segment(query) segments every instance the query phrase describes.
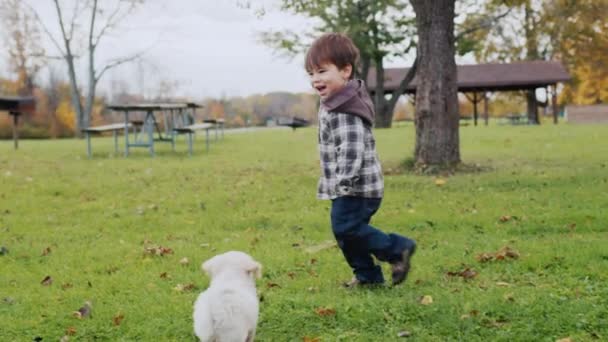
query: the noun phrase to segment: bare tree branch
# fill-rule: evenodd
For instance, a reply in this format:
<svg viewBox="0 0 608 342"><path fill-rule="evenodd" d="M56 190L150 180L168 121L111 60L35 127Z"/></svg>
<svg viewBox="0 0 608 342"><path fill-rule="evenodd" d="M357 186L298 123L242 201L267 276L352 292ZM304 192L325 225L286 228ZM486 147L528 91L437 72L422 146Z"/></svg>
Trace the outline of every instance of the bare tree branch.
<svg viewBox="0 0 608 342"><path fill-rule="evenodd" d="M122 58L118 59L116 59L103 67L102 69L95 78L95 82L99 81L99 80L103 75L105 72L109 70L122 64L130 62L136 60L144 55L146 51L142 51L138 53L129 57Z"/></svg>
<svg viewBox="0 0 608 342"><path fill-rule="evenodd" d="M495 22L507 16L511 12L512 8L508 8L505 12L496 16L482 19L478 24L463 31L458 33L455 37L456 42L457 41L470 34L483 29L487 29L493 26Z"/></svg>
<svg viewBox="0 0 608 342"><path fill-rule="evenodd" d="M40 17L36 10L28 3L22 3L27 7L29 8L37 22L38 22L57 49L63 54L61 55L65 55L65 54L59 43L51 33ZM61 57L64 58L65 56Z"/></svg>

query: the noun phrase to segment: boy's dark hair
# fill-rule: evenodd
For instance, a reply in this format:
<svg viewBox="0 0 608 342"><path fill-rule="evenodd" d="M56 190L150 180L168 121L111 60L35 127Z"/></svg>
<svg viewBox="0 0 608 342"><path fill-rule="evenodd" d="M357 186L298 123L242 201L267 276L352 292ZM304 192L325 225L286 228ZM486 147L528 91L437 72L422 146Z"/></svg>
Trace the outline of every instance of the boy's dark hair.
<svg viewBox="0 0 608 342"><path fill-rule="evenodd" d="M348 36L340 33L326 33L315 40L307 52L305 60L305 70L310 73L315 69L326 63L331 63L337 66L340 70L344 68L348 65L352 66L351 80L354 76L359 56L359 50Z"/></svg>

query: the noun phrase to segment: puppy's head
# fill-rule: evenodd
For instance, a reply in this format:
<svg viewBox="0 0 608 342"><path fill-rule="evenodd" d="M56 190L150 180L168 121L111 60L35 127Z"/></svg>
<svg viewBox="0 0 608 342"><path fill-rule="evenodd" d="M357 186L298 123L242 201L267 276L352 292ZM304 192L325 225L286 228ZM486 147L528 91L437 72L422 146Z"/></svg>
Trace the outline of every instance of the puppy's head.
<svg viewBox="0 0 608 342"><path fill-rule="evenodd" d="M261 272L262 268L261 264L255 261L252 257L245 253L237 251L232 251L217 255L206 261L202 265L202 269L212 278L225 271L233 271L242 272L253 280L261 277Z"/></svg>

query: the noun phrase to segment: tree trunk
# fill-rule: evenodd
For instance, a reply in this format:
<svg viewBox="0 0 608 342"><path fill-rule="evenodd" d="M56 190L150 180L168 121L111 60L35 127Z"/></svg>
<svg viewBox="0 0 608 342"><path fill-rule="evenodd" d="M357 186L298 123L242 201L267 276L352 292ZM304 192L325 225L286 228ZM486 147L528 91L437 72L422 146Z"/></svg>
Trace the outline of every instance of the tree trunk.
<svg viewBox="0 0 608 342"><path fill-rule="evenodd" d="M384 74L383 59L384 58L380 57L375 59L376 75L376 87L374 96L375 112L375 127L380 128L390 128L392 119L392 113L387 113L386 108L386 101L384 93Z"/></svg>
<svg viewBox="0 0 608 342"><path fill-rule="evenodd" d="M526 53L526 60L537 60L540 56L538 51L537 26L530 0L529 0L524 3L525 21ZM528 124L532 124L539 125L540 123L538 115L538 104L535 92L535 89L531 89L526 92Z"/></svg>
<svg viewBox="0 0 608 342"><path fill-rule="evenodd" d="M526 92L527 104L527 108L528 124L532 124L536 125L540 124L538 113L538 104L536 96L535 89L531 89Z"/></svg>
<svg viewBox="0 0 608 342"><path fill-rule="evenodd" d="M83 128L83 109L80 97L80 92L77 83L73 59L73 55L69 49L65 57L68 66L68 70L70 85L70 91L72 104L75 111L75 118L76 122L75 133L77 137L82 137L81 130Z"/></svg>
<svg viewBox="0 0 608 342"><path fill-rule="evenodd" d="M418 52L419 62L417 74L415 125L416 129L415 162L419 167L436 166L452 166L460 162L459 139L459 118L457 92L457 72L455 60L454 32L455 0L411 0L416 16L418 35Z"/></svg>

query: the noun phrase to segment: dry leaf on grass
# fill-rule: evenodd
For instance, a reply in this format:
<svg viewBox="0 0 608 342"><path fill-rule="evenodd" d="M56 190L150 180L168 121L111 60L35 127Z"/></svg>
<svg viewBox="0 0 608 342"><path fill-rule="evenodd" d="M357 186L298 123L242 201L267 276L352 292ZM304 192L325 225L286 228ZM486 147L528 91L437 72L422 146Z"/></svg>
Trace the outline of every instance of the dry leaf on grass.
<svg viewBox="0 0 608 342"><path fill-rule="evenodd" d="M112 321L113 321L114 326L119 326L122 322L124 318L124 315L122 313L118 313L117 315L113 317Z"/></svg>
<svg viewBox="0 0 608 342"><path fill-rule="evenodd" d="M266 288L273 288L275 287L280 288L282 287L278 284L273 282L268 282L266 286L268 287Z"/></svg>
<svg viewBox="0 0 608 342"><path fill-rule="evenodd" d="M406 338L411 336L411 332L407 331L400 331L397 335L397 337L403 337L401 338L405 337Z"/></svg>
<svg viewBox="0 0 608 342"><path fill-rule="evenodd" d="M51 276L47 275L41 282L41 285L46 286L50 286L53 282L53 280Z"/></svg>
<svg viewBox="0 0 608 342"><path fill-rule="evenodd" d="M442 178L439 178L435 180L435 185L440 186L441 186L445 185L447 181L446 180Z"/></svg>
<svg viewBox="0 0 608 342"><path fill-rule="evenodd" d="M177 284L174 288L175 291L180 292L184 292L191 291L196 289L196 286L192 283L188 283L190 284Z"/></svg>
<svg viewBox="0 0 608 342"><path fill-rule="evenodd" d="M495 260L500 261L508 259L518 259L520 255L519 252L508 246L504 246L495 253L487 253L485 252L477 255L476 260L482 263L491 261Z"/></svg>
<svg viewBox="0 0 608 342"><path fill-rule="evenodd" d="M152 255L163 256L169 254L173 254L173 250L170 248L165 247L161 246L148 246L150 247L145 247L145 253L148 254Z"/></svg>
<svg viewBox="0 0 608 342"><path fill-rule="evenodd" d="M564 338L556 340L556 342L573 342L573 340L569 337L565 337L567 338Z"/></svg>
<svg viewBox="0 0 608 342"><path fill-rule="evenodd" d="M183 258L178 262L182 265L188 265L189 263L189 259L186 257Z"/></svg>
<svg viewBox="0 0 608 342"><path fill-rule="evenodd" d="M88 301L86 302L85 302L83 306L77 310L78 311L73 312L73 316L79 319L87 318L90 317L92 309L91 303Z"/></svg>
<svg viewBox="0 0 608 342"><path fill-rule="evenodd" d="M305 336L304 338L303 336L303 342L319 342L321 341L320 338L316 337L312 338L314 337L309 337Z"/></svg>
<svg viewBox="0 0 608 342"><path fill-rule="evenodd" d="M452 271L445 273L449 276L457 276L461 277L466 280L473 279L479 274L474 270L468 267L461 271L450 272Z"/></svg>
<svg viewBox="0 0 608 342"><path fill-rule="evenodd" d="M311 246L305 249L306 252L312 254L317 253L324 250L332 248L337 246L336 242L332 240L328 240L314 246Z"/></svg>
<svg viewBox="0 0 608 342"><path fill-rule="evenodd" d="M49 247L47 247L43 250L42 255L43 256L48 256L51 252L51 248Z"/></svg>
<svg viewBox="0 0 608 342"><path fill-rule="evenodd" d="M433 303L433 299L432 296L428 295L423 295L425 296L420 297L419 302L420 304L425 305L429 305Z"/></svg>
<svg viewBox="0 0 608 342"><path fill-rule="evenodd" d="M65 334L69 336L73 336L76 335L76 331L77 332L75 327L68 327L65 332Z"/></svg>
<svg viewBox="0 0 608 342"><path fill-rule="evenodd" d="M322 317L333 316L336 314L336 310L332 308L318 307L320 308L315 309L316 314Z"/></svg>

